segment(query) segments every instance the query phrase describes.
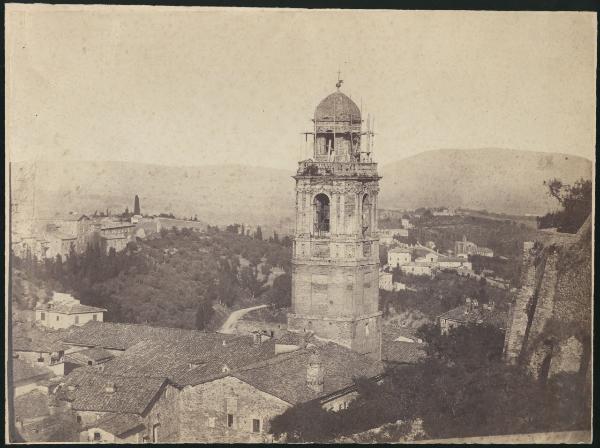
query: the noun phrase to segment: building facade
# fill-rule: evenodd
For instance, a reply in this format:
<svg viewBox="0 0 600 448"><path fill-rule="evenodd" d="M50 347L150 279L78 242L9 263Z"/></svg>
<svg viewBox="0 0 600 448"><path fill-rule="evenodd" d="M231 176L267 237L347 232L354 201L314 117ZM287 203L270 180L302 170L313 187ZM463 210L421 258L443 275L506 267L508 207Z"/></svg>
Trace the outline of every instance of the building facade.
<svg viewBox="0 0 600 448"><path fill-rule="evenodd" d="M294 238L292 288L292 312L288 316L288 329L292 331L312 331L318 336L379 359L381 348L381 313L378 309L379 252L377 228L377 199L380 177L377 172L377 165L371 158L371 133L362 131L361 111L351 99L339 91L339 86L337 91L322 100L315 111L313 139L313 158L300 162L296 177L296 229ZM362 135L369 136L364 143Z"/></svg>

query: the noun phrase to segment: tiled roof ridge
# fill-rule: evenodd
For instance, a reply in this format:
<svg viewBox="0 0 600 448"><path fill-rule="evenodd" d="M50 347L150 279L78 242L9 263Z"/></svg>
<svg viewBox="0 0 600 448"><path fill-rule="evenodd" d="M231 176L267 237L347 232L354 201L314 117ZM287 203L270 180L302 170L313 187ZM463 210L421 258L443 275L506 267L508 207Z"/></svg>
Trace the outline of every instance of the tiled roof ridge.
<svg viewBox="0 0 600 448"><path fill-rule="evenodd" d="M270 365L280 363L303 354L308 354L311 350L306 348L302 348L291 352L285 353L278 355L272 357L265 360L255 362L239 368L229 373L234 374L254 370Z"/></svg>

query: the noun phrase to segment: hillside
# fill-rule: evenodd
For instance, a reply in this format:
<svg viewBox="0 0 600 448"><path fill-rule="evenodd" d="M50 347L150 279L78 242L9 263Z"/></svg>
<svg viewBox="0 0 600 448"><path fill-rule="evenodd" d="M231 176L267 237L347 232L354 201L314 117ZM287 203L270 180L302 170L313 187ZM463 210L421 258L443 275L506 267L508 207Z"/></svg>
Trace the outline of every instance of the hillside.
<svg viewBox="0 0 600 448"><path fill-rule="evenodd" d="M242 222L279 226L281 220L287 219L286 227L292 224L294 201L294 166L287 170L236 165L176 167L124 162L75 162L37 161L35 202L39 217L72 210L90 212L97 210L123 210L127 207L132 208L134 195L139 194L143 213L171 212L179 216L196 216L204 222L219 224ZM586 159L565 155L512 150L486 149L482 150L444 150L428 151L379 168L383 178L381 182L380 207L395 209L441 206L472 208L498 212L527 213L544 213L557 205L546 193L543 181L553 177L569 182L580 177L591 178L592 164ZM26 164L16 164L12 171L15 181L24 175Z"/></svg>
<svg viewBox="0 0 600 448"><path fill-rule="evenodd" d="M74 162L64 163L43 161L37 163L36 180L36 206L39 216L52 216L56 211L63 212L71 210L90 212L107 209L121 211L128 207L132 210L134 194L139 194L142 211L148 213L172 212L177 216L188 216L198 215L198 219L213 224L228 224L232 222L262 223L287 214L291 216L294 197L292 171L237 165L177 167L121 162ZM21 163L12 172L18 174Z"/></svg>
<svg viewBox="0 0 600 448"><path fill-rule="evenodd" d="M558 206L555 200L549 197L543 184L545 180L555 177L569 183L581 177L589 180L592 175L592 163L587 159L570 155L502 149L479 149L475 150L441 150L429 151L380 167L380 174L384 177L381 181L380 206L384 208L406 209L441 206L481 209L497 212L542 214Z"/></svg>

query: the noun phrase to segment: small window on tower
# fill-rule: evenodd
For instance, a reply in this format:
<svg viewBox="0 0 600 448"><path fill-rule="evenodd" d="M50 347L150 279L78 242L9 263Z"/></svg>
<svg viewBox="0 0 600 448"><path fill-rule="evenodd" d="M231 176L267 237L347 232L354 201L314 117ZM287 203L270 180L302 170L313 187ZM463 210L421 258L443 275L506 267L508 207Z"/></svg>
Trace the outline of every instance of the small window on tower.
<svg viewBox="0 0 600 448"><path fill-rule="evenodd" d="M227 427L232 428L234 423L234 418L233 414L227 414Z"/></svg>
<svg viewBox="0 0 600 448"><path fill-rule="evenodd" d="M253 419L252 422L252 432L255 433L259 433L260 431L260 420L258 419Z"/></svg>

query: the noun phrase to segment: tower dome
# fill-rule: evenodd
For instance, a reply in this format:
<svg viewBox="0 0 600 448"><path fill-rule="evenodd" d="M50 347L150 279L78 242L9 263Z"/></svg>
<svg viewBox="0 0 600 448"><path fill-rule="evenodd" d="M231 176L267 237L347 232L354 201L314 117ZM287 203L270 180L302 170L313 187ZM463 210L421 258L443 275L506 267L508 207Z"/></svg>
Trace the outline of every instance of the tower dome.
<svg viewBox="0 0 600 448"><path fill-rule="evenodd" d="M332 121L341 122L345 121L360 122L361 118L360 108L346 95L340 91L336 91L325 98L320 102L315 111L315 121Z"/></svg>

